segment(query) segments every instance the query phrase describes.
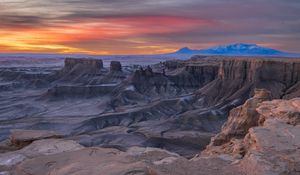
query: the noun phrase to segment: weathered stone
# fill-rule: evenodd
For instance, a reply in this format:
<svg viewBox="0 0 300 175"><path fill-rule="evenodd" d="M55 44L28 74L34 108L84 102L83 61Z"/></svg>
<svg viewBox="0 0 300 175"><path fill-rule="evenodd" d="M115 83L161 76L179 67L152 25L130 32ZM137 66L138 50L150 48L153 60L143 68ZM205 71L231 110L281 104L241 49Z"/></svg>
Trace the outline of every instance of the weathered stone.
<svg viewBox="0 0 300 175"><path fill-rule="evenodd" d="M131 159L124 153L114 149L91 148L87 148L81 150L72 152L68 152L47 156L41 156L34 159L27 160L20 164L17 168L17 173L25 175L46 175L50 174L55 175L59 175L74 174L81 175L85 174L94 175L99 175L100 172L107 175L124 175L128 174L143 175L149 174L149 170L144 163L135 161Z"/></svg>
<svg viewBox="0 0 300 175"><path fill-rule="evenodd" d="M294 98L296 99L286 100L275 100L262 103L257 109L258 113L259 113L261 118L261 122L269 118L279 118L282 120L283 120L289 124L297 125L300 124L300 99L298 98Z"/></svg>
<svg viewBox="0 0 300 175"><path fill-rule="evenodd" d="M256 109L259 103L260 103L271 98L270 92L267 91L262 89L257 89L256 88L254 97L246 101L245 104L232 110L228 118L228 121L223 125L221 133L217 134L216 136L212 138L211 142L206 151L207 152L209 152L209 147L216 148L213 146L220 146L224 144L229 142L232 138L240 139L244 137L248 132L249 127L250 128L258 125L259 117L259 115Z"/></svg>
<svg viewBox="0 0 300 175"><path fill-rule="evenodd" d="M49 155L56 154L64 152L74 151L79 150L84 148L84 147L74 141L69 140L57 139L47 139L43 140L39 140L35 141L29 145L20 150L9 152L2 154L0 154L0 166L8 167L8 168L12 167L25 160L25 159L32 158L44 155Z"/></svg>
<svg viewBox="0 0 300 175"><path fill-rule="evenodd" d="M41 155L50 155L59 153L63 152L79 150L84 148L84 147L74 141L70 140L56 139L47 139L43 140L40 140L36 141L24 148L18 151L19 152L28 157L35 157Z"/></svg>
<svg viewBox="0 0 300 175"><path fill-rule="evenodd" d="M7 153L5 154L0 155L0 166L9 167L11 167L21 162L27 158L22 154L16 153Z"/></svg>
<svg viewBox="0 0 300 175"><path fill-rule="evenodd" d="M10 140L12 145L19 147L23 147L31 143L36 140L46 139L51 138L60 138L63 136L53 131L39 130L28 130L16 129L12 129L11 132Z"/></svg>
<svg viewBox="0 0 300 175"><path fill-rule="evenodd" d="M245 135L245 131L242 131L238 138L222 144L221 145L215 144L214 139L210 145L204 153L212 155L227 154L240 155L242 149L244 157L237 163L243 172L250 175L280 175L287 174L296 175L300 173L299 169L300 155L300 125L299 121L300 105L300 98L297 98L289 100L277 100L260 102L255 104L255 106L247 105L249 101L261 96L263 95L256 96L252 99L248 100L242 107L245 111L251 109L251 113L255 112L255 116L251 115L248 113L238 113L241 115L231 115L228 122L242 119L242 122L231 122L232 125L226 125L222 130L221 134L216 135L218 136L224 141L228 133L228 129L235 131L240 127L227 127L236 124L248 123L247 120L255 120L256 125L240 125L246 127L250 126ZM263 96L268 98L268 95ZM266 94L261 92L260 94Z"/></svg>
<svg viewBox="0 0 300 175"><path fill-rule="evenodd" d="M261 174L295 174L300 173L299 169L300 156L300 152L299 148L300 144L300 125L295 126L287 124L279 119L268 119L264 122L263 126L251 128L248 135L244 138L248 148L248 152L244 158L241 162L241 166L245 171L254 172L258 175Z"/></svg>

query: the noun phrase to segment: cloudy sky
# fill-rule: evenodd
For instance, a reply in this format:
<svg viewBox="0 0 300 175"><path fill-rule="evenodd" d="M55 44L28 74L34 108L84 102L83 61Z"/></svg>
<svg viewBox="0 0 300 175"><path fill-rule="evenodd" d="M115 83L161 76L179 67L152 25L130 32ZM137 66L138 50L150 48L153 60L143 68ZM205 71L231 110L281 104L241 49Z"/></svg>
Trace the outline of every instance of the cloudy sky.
<svg viewBox="0 0 300 175"><path fill-rule="evenodd" d="M32 52L65 53L112 54L147 54L172 52L185 46L197 49L205 48L217 45L231 43L254 43L287 51L300 52L300 0L0 0L0 52Z"/></svg>

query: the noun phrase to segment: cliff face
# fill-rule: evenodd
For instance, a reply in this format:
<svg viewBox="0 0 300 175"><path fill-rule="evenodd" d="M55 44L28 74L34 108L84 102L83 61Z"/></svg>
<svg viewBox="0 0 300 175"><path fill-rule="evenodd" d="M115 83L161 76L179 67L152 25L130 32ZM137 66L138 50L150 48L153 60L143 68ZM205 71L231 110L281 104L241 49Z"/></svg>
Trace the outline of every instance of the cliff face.
<svg viewBox="0 0 300 175"><path fill-rule="evenodd" d="M282 84L288 87L293 85L300 80L300 61L296 62L268 60L241 60L235 59L233 60L223 60L220 66L219 73L219 78L223 80L230 80L241 79L246 82L254 82L254 83L262 81L274 81Z"/></svg>
<svg viewBox="0 0 300 175"><path fill-rule="evenodd" d="M165 92L167 89L168 83L168 79L165 75L161 73L157 73L153 72L152 68L148 67L144 70L144 69L137 70L134 74L131 79L131 82L138 92L143 93L152 93L150 92L158 93Z"/></svg>
<svg viewBox="0 0 300 175"><path fill-rule="evenodd" d="M98 59L85 58L83 59L70 58L66 58L64 62L64 67L62 70L62 74L65 75L76 75L91 74L98 73L103 67L103 61Z"/></svg>
<svg viewBox="0 0 300 175"><path fill-rule="evenodd" d="M272 98L293 98L300 95L297 88L300 84L296 84L300 81L300 60L268 59L240 58L230 59L226 58L220 60L220 65L217 78L206 86L199 90L198 94L204 97L208 104L209 105L237 100L242 102L249 98L254 92L254 88L264 88L269 90L272 94Z"/></svg>
<svg viewBox="0 0 300 175"><path fill-rule="evenodd" d="M175 86L182 88L198 88L202 87L217 78L218 72L219 67L216 65L187 65L182 68L179 68L178 71L174 73L169 76L171 81L173 82Z"/></svg>

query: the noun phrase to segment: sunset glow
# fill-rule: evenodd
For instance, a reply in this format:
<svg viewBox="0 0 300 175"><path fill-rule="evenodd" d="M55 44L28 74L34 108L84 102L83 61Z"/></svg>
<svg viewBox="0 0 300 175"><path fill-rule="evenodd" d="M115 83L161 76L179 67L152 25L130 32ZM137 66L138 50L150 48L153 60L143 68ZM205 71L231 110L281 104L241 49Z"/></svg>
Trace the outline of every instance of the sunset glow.
<svg viewBox="0 0 300 175"><path fill-rule="evenodd" d="M18 0L5 0L0 2L0 52L32 52L55 53L77 53L100 54L151 54L172 52L181 47L186 46L199 49L221 44L235 42L255 43L267 46L272 45L276 48L291 51L298 50L300 46L296 44L300 38L300 31L294 29L300 26L299 19L292 18L300 12L300 3L296 1L291 1L282 5L279 0L275 0L273 6L267 6L267 0L255 2L246 6L238 0L229 1L201 1L191 0L182 2L166 0L154 2L149 0L139 1L131 0L109 3L103 0L74 1L66 0L59 2L52 2L44 0L29 0L25 2ZM280 17L274 12L279 11L285 13L285 17ZM230 7L234 2L236 9Z"/></svg>

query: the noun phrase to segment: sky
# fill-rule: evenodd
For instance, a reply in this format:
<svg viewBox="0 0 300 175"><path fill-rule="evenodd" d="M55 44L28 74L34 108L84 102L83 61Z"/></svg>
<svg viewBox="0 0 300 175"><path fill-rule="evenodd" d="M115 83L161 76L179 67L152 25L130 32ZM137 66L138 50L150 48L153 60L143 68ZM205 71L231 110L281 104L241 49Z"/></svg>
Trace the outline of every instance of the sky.
<svg viewBox="0 0 300 175"><path fill-rule="evenodd" d="M71 53L94 54L156 54L173 52L182 47L189 47L195 49L202 49L218 45L232 43L253 43L286 51L295 52L300 52L300 0L0 0L0 52L7 52L20 53L24 52L35 53Z"/></svg>

